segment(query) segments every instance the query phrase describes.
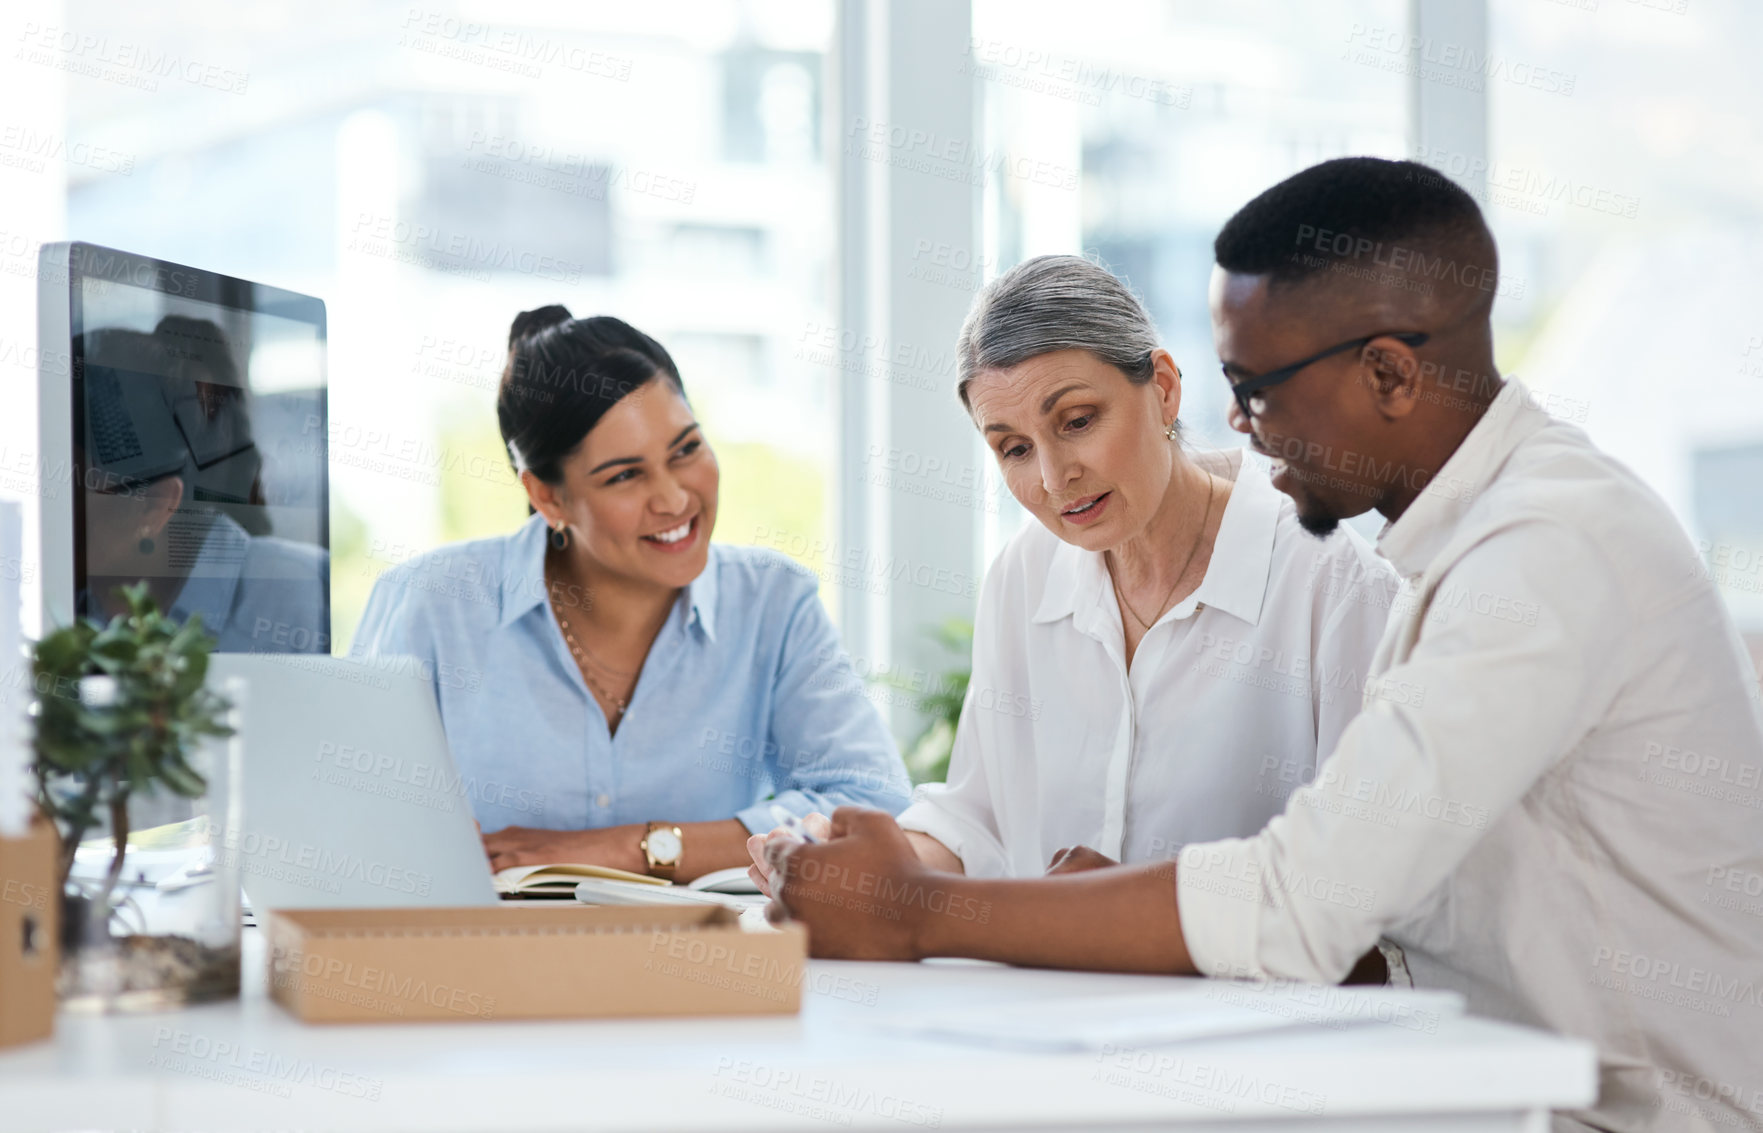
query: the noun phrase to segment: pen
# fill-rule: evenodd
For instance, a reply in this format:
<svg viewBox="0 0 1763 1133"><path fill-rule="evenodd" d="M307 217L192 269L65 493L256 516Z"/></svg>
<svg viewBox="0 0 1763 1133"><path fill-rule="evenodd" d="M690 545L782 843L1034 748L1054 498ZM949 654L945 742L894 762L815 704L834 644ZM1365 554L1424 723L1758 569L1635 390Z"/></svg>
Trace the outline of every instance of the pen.
<svg viewBox="0 0 1763 1133"><path fill-rule="evenodd" d="M770 808L770 815L777 826L784 829L797 839L806 843L813 844L819 842L807 829L801 818L775 802Z"/></svg>

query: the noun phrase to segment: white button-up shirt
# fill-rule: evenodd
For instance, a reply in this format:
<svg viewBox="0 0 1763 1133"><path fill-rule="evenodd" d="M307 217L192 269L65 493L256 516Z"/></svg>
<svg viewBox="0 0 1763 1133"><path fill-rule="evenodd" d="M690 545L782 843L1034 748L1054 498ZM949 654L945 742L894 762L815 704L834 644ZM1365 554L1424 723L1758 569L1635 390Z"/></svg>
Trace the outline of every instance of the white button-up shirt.
<svg viewBox="0 0 1763 1133"><path fill-rule="evenodd" d="M1302 531L1290 501L1271 486L1265 466L1238 450L1201 457L1208 470L1235 481L1202 584L1150 627L1127 667L1120 613L1102 556L1063 542L1038 524L1029 525L1003 549L985 579L976 613L972 676L956 735L947 784L923 787L899 820L905 828L931 834L961 858L966 873L978 876L1039 876L1057 849L1082 844L1127 862L1173 857L1185 843L1253 833L1276 814L1357 712L1369 661L1396 592L1394 576L1360 536L1344 528L1325 540Z"/></svg>
<svg viewBox="0 0 1763 1133"><path fill-rule="evenodd" d="M1582 1119L1608 1129L1763 1128L1763 717L1753 671L1715 587L1665 503L1575 427L1550 419L1512 379L1432 483L1379 540L1403 579L1403 597L1379 647L1366 703L1318 774L1257 837L1188 847L1178 861L1178 901L1187 948L1202 972L1337 981L1380 934L1402 948L1414 985L1461 990L1473 1011L1587 1038L1600 1049L1601 1099Z"/></svg>

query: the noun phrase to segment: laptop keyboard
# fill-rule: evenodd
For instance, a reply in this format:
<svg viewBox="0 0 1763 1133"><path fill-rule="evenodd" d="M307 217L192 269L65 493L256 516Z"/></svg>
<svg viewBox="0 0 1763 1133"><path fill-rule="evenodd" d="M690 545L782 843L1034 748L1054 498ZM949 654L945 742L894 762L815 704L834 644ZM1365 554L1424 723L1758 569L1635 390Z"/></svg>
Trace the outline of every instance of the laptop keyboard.
<svg viewBox="0 0 1763 1133"><path fill-rule="evenodd" d="M140 456L143 450L123 400L122 391L117 375L111 370L87 369L85 387L86 413L100 464L108 465Z"/></svg>

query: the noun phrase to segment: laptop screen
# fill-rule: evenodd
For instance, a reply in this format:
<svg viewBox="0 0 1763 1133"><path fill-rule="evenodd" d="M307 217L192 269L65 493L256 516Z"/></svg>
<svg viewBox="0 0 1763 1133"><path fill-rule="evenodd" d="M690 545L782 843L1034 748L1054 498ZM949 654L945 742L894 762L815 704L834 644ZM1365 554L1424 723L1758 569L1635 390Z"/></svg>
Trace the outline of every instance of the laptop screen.
<svg viewBox="0 0 1763 1133"><path fill-rule="evenodd" d="M316 300L239 280L129 256L130 265L152 264L160 271L91 271L70 280L74 413L74 607L80 615L106 620L123 608L119 587L144 580L161 607L180 621L198 615L222 652L330 652L325 336L323 305Z"/></svg>

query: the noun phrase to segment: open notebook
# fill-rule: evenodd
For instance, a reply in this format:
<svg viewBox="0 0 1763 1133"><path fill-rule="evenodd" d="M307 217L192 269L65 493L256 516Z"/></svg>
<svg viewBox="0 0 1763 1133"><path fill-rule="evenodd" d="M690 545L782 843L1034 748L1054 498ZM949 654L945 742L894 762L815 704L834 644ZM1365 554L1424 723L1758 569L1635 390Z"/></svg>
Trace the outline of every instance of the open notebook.
<svg viewBox="0 0 1763 1133"><path fill-rule="evenodd" d="M555 863L533 866L510 867L494 874L495 890L504 897L573 897L577 885L588 879L618 880L623 882L654 886L666 886L671 884L663 879L607 867L576 863Z"/></svg>
<svg viewBox="0 0 1763 1133"><path fill-rule="evenodd" d="M558 863L545 865L513 867L499 871L494 877L495 889L504 897L545 897L568 898L577 896L577 887L584 881L614 881L669 890L687 890L729 894L759 894L742 866L705 874L684 886L676 887L664 879L607 867L576 863Z"/></svg>

